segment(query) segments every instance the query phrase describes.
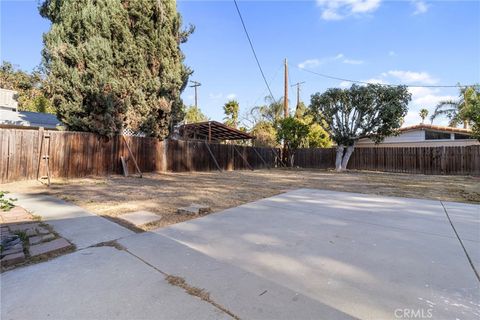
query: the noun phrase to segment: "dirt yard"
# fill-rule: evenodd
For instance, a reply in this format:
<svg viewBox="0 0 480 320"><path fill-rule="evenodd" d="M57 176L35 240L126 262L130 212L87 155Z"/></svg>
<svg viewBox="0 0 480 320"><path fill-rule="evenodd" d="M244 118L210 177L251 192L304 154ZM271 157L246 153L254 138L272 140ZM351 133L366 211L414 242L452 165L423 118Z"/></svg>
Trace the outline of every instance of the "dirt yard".
<svg viewBox="0 0 480 320"><path fill-rule="evenodd" d="M28 193L46 193L74 203L90 211L114 220L135 230L133 226L129 225L118 219L120 214L140 210L146 210L154 212L162 216L161 222L142 228L146 230L179 222L193 218L176 214L176 209L194 203L210 205L214 212L281 193L288 190L300 188L312 188L383 195L465 202L480 203L480 177L450 176L436 176L366 172L351 172L339 174L334 172L315 170L287 170L277 169L253 171L177 173L153 174L145 174L143 178L112 176L108 178L96 178L61 180L55 179L49 188L36 181L19 182L0 185L0 190Z"/></svg>

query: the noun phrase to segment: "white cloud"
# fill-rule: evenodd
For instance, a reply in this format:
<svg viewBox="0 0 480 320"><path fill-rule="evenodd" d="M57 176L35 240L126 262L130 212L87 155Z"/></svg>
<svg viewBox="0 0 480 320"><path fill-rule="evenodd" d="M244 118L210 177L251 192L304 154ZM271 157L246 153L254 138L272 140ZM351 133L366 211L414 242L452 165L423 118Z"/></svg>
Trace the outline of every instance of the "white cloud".
<svg viewBox="0 0 480 320"><path fill-rule="evenodd" d="M369 79L363 80L360 81L364 83L375 84L388 84L387 82L381 79L373 78ZM341 88L349 88L355 83L348 81L343 81L338 84L338 86ZM362 85L364 84L359 84Z"/></svg>
<svg viewBox="0 0 480 320"><path fill-rule="evenodd" d="M338 53L337 55L323 58L319 59L315 58L316 59L308 59L298 64L298 67L302 69L315 68L321 65L332 62L336 61L340 61L346 64L363 64L364 62L363 60L359 60L346 58L344 54L342 53Z"/></svg>
<svg viewBox="0 0 480 320"><path fill-rule="evenodd" d="M412 99L411 104L419 107L428 109L432 113L434 108L440 101L449 100L453 100L458 99L454 96L442 94L442 89L438 88L413 87L409 87L408 90L412 95Z"/></svg>
<svg viewBox="0 0 480 320"><path fill-rule="evenodd" d="M414 15L422 14L426 12L427 12L429 7L425 1L421 0L414 0L410 1L412 2L415 8Z"/></svg>
<svg viewBox="0 0 480 320"><path fill-rule="evenodd" d="M366 82L372 84L387 84L389 83L384 80L376 78L369 78L371 79L363 80L361 81Z"/></svg>
<svg viewBox="0 0 480 320"><path fill-rule="evenodd" d="M229 100L232 100L236 98L237 97L236 94L232 93L230 94L229 94L225 97Z"/></svg>
<svg viewBox="0 0 480 320"><path fill-rule="evenodd" d="M396 52L394 51L389 51L388 54L390 56L396 56Z"/></svg>
<svg viewBox="0 0 480 320"><path fill-rule="evenodd" d="M223 96L223 94L221 93L210 93L209 96L210 99L215 100L220 100Z"/></svg>
<svg viewBox="0 0 480 320"><path fill-rule="evenodd" d="M419 115L419 110L423 108L429 110L429 116L433 113L435 107L440 101L449 100L454 100L458 98L450 95L442 94L441 89L437 88L411 87L407 90L412 94L412 100L409 106L409 111L405 119L405 125L411 125L420 123L421 119ZM446 124L446 119L440 118L435 120L435 124Z"/></svg>
<svg viewBox="0 0 480 320"><path fill-rule="evenodd" d="M444 95L426 94L426 95L412 99L412 103L419 106L423 106L432 111L435 106L441 101L449 100L453 100L457 99L457 97L449 95Z"/></svg>
<svg viewBox="0 0 480 320"><path fill-rule="evenodd" d="M381 0L317 0L317 4L322 10L321 18L325 20L341 20L347 17L354 15L359 15L368 13L373 12L380 6Z"/></svg>
<svg viewBox="0 0 480 320"><path fill-rule="evenodd" d="M322 19L327 20L333 21L337 20L341 20L345 17L343 16L338 14L335 10L336 9L331 9L327 8L322 12L321 17Z"/></svg>
<svg viewBox="0 0 480 320"><path fill-rule="evenodd" d="M392 70L385 73L382 73L383 76L391 76L396 78L403 82L408 83L416 83L429 84L433 84L438 82L438 80L434 78L429 74L426 72L417 72L397 70Z"/></svg>
<svg viewBox="0 0 480 320"><path fill-rule="evenodd" d="M313 68L317 67L321 64L319 59L308 59L298 64L298 67L303 69L304 68Z"/></svg>
<svg viewBox="0 0 480 320"><path fill-rule="evenodd" d="M346 59L342 61L344 62L343 63L347 64L351 64L356 65L362 64L365 62L362 60Z"/></svg>

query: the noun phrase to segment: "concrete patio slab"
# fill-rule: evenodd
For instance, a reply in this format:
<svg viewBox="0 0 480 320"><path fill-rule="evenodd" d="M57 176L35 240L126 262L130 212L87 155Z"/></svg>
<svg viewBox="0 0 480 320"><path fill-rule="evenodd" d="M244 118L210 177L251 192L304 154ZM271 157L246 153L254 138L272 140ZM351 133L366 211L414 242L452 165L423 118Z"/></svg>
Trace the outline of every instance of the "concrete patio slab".
<svg viewBox="0 0 480 320"><path fill-rule="evenodd" d="M442 202L459 236L463 240L468 240L476 242L480 244L480 205L468 204L457 203L449 202Z"/></svg>
<svg viewBox="0 0 480 320"><path fill-rule="evenodd" d="M299 190L238 207L154 231L212 258L252 273L259 277L291 290L347 315L362 319L394 319L396 310L407 309L431 311L434 319L471 319L480 316L480 287L477 279L439 201L395 198L316 190ZM193 272L192 281L196 279Z"/></svg>
<svg viewBox="0 0 480 320"><path fill-rule="evenodd" d="M213 300L226 308L241 319L273 319L277 320L304 319L317 319L321 314L323 319L354 319L354 318L336 309L269 280L228 263L220 261L192 249L178 242L155 233L148 232L121 239L119 243L136 256L166 273L184 278L190 285L207 290Z"/></svg>
<svg viewBox="0 0 480 320"><path fill-rule="evenodd" d="M117 224L85 210L77 206L53 197L44 195L35 195L15 194L14 197L18 199L16 203L34 214L39 216L47 223L53 227L55 231L75 245L79 249L88 247L103 242L111 241L126 236L134 234L132 231Z"/></svg>
<svg viewBox="0 0 480 320"><path fill-rule="evenodd" d="M28 206L45 213L46 221L61 233L69 233L79 244L101 240L90 232L92 228L98 232L104 227L110 240L116 239L125 250L103 247L87 248L43 263L5 272L0 276L2 299L1 318L70 319L130 318L153 319L222 319L230 317L211 304L186 294L182 289L172 286L165 281L166 273L183 278L188 284L205 290L216 303L242 319L410 319L413 312L433 319L478 319L480 315L480 284L462 246L462 242L474 265L480 266L479 238L479 206L426 200L410 199L306 189L300 189L150 232L135 234L111 226L111 222L91 214L77 207L52 198L18 199ZM94 222L90 227L82 222L84 218Z"/></svg>
<svg viewBox="0 0 480 320"><path fill-rule="evenodd" d="M121 215L118 217L136 226L139 226L158 221L161 219L161 216L149 211L137 211L133 212Z"/></svg>
<svg viewBox="0 0 480 320"><path fill-rule="evenodd" d="M82 250L42 263L6 272L0 275L2 303L1 308L1 319L8 319L164 319L231 319L228 315L208 303L187 294L183 289L170 285L162 274L126 252L110 247L97 247Z"/></svg>

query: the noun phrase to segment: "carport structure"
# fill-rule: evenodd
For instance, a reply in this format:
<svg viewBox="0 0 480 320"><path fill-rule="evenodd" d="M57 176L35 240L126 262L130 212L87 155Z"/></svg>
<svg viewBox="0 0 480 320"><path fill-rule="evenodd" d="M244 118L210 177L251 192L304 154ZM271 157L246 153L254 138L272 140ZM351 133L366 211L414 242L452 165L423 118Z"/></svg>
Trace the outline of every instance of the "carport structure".
<svg viewBox="0 0 480 320"><path fill-rule="evenodd" d="M239 155L249 169L253 170L253 167L249 164L247 160L239 151L232 142L254 140L256 137L245 132L216 121L207 121L197 123L185 124L179 127L179 135L185 140L201 140L206 142L205 144L210 154L219 171L222 171L208 143L230 143L233 145L235 152ZM258 152L254 149L257 154L265 165L268 165Z"/></svg>
<svg viewBox="0 0 480 320"><path fill-rule="evenodd" d="M255 139L255 137L247 133L232 127L226 125L216 121L205 121L207 122L202 122L187 124L180 126L179 130L182 137L187 140L205 140L209 142L236 141L234 140L251 140Z"/></svg>

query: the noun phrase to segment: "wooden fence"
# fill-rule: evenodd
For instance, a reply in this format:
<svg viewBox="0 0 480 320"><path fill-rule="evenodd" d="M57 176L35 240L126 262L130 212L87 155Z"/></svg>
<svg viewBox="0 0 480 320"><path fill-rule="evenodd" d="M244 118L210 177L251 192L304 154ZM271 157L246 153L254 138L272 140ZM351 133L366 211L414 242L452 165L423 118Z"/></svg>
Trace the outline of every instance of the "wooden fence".
<svg viewBox="0 0 480 320"><path fill-rule="evenodd" d="M119 174L123 172L120 157L129 158L128 144L142 172L182 171L202 171L217 170L217 164L223 170L258 169L274 166L277 161L278 150L269 148L258 148L228 145L210 144L200 141L176 141L170 140L162 141L152 138L129 137L117 136L108 140L91 133L53 131L49 130L11 129L0 128L0 183L22 180L35 179L46 175L47 171L46 161L42 157L49 155L49 169L52 177L62 177L69 178L89 176L102 176L112 174ZM134 173L135 169L133 161L128 161L128 172ZM51 145L48 153L48 144Z"/></svg>
<svg viewBox="0 0 480 320"><path fill-rule="evenodd" d="M126 137L118 136L107 140L90 133L0 128L0 183L38 178L47 174L46 160L42 156L49 155L49 168L51 176L69 178L89 176L100 176L123 173L120 157L129 157L128 144L142 172L158 172L171 171L175 172L198 171L228 170L260 169L279 166L279 149L226 145L228 144L207 144L202 141L186 141L170 140L162 141L152 138ZM480 146L460 147L378 148L356 148L347 167L351 169L427 174L447 174L480 175ZM301 149L296 152L294 164L298 167L324 169L334 168L335 151L332 147L322 149ZM128 161L128 172L135 172L133 161Z"/></svg>
<svg viewBox="0 0 480 320"><path fill-rule="evenodd" d="M445 147L401 147L397 148L393 147L378 148L356 148L353 153L348 164L347 168L351 169L392 172L426 174L474 175L480 175L480 145L473 146ZM297 151L294 163L297 166L305 168L317 168L321 169L334 168L335 164L335 148L326 148L324 149L301 149Z"/></svg>

